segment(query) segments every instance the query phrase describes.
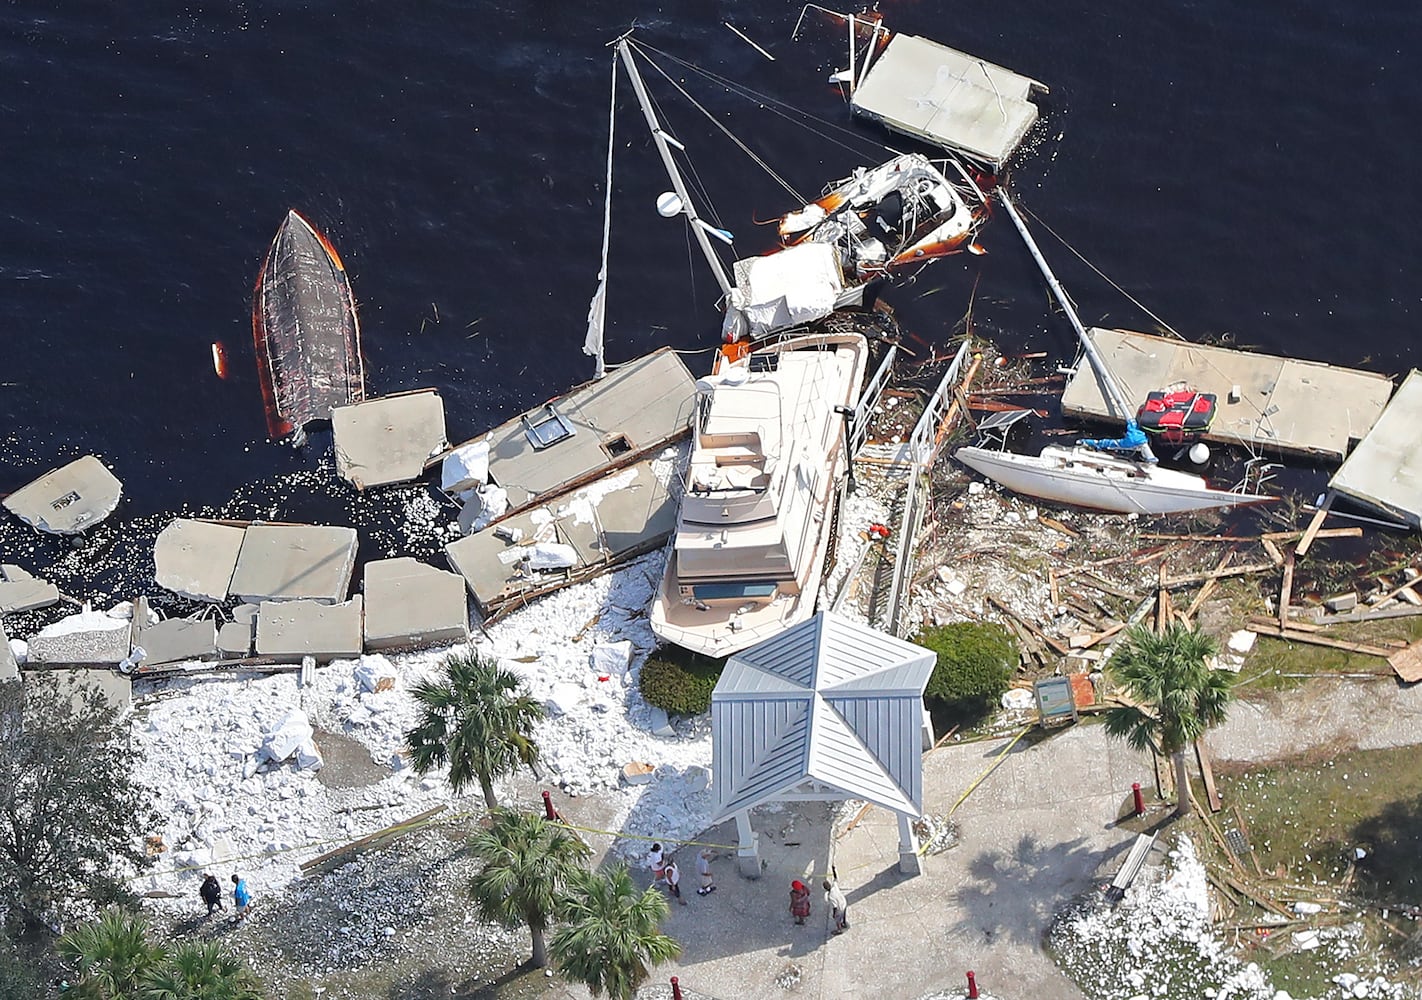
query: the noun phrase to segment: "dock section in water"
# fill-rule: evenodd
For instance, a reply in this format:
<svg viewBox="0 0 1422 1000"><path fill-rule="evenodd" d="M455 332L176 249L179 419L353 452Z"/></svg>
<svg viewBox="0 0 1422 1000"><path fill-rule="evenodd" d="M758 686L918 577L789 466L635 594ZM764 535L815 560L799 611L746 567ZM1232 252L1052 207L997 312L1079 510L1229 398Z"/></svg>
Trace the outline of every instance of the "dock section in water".
<svg viewBox="0 0 1422 1000"><path fill-rule="evenodd" d="M1417 428L1422 425L1422 372L1412 370L1372 428L1328 483L1331 490L1370 509L1415 528L1422 527L1422 451L1416 447Z"/></svg>
<svg viewBox="0 0 1422 1000"><path fill-rule="evenodd" d="M1012 155L1038 118L1038 109L1029 98L1035 93L1048 91L1041 82L920 36L896 34L863 78L850 100L854 113L883 123L886 127L999 169Z"/></svg>
<svg viewBox="0 0 1422 1000"><path fill-rule="evenodd" d="M1363 439L1378 421L1392 393L1393 383L1387 376L1325 364L1226 348L1199 345L1175 339L1122 330L1095 328L1088 331L1106 366L1129 400L1145 400L1148 393L1179 382L1217 397L1217 415L1205 440L1279 454L1341 462L1355 443ZM1067 417L1121 423L1110 411L1091 367L1082 364L1068 381L1062 397L1062 412Z"/></svg>

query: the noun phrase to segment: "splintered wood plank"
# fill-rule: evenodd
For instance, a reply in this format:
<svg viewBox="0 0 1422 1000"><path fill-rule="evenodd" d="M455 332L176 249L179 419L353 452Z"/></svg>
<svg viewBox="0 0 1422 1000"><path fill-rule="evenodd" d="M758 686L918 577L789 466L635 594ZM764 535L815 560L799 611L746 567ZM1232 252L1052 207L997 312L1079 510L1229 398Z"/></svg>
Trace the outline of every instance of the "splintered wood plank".
<svg viewBox="0 0 1422 1000"><path fill-rule="evenodd" d="M1394 652L1387 656L1388 663L1401 680L1408 683L1416 682L1422 679L1422 640L1418 640L1402 650Z"/></svg>
<svg viewBox="0 0 1422 1000"><path fill-rule="evenodd" d="M1198 740L1195 744L1195 751L1206 793L1208 804L1211 812L1219 812L1221 808L1221 800L1216 788L1210 757L1203 740Z"/></svg>
<svg viewBox="0 0 1422 1000"><path fill-rule="evenodd" d="M1330 510L1334 495L1330 492L1325 499L1323 504L1318 508L1306 529L1301 540L1298 545L1295 553L1298 558L1303 558L1317 535Z"/></svg>
<svg viewBox="0 0 1422 1000"><path fill-rule="evenodd" d="M1290 603L1295 565L1296 551L1289 551L1286 555L1283 572L1279 603L1278 619L1280 629L1287 629L1289 624L1288 611Z"/></svg>

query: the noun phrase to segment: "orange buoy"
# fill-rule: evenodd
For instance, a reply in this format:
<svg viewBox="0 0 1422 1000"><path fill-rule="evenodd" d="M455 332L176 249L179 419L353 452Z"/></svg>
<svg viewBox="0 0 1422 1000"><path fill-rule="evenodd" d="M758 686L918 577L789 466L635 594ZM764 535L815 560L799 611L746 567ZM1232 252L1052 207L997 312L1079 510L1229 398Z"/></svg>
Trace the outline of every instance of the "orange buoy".
<svg viewBox="0 0 1422 1000"><path fill-rule="evenodd" d="M226 380L228 376L228 368L226 350L221 341L212 342L211 349L212 359L214 372L219 379Z"/></svg>

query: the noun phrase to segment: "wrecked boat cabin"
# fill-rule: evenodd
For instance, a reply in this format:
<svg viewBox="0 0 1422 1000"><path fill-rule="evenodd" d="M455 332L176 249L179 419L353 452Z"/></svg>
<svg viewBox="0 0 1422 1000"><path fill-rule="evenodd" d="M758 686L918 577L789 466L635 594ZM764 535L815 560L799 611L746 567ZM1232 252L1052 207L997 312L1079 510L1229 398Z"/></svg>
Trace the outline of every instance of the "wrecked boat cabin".
<svg viewBox="0 0 1422 1000"><path fill-rule="evenodd" d="M536 596L600 573L620 562L662 546L676 526L677 500L671 489L678 461L664 454L668 446L686 436L694 407L695 381L676 353L664 347L543 404L442 456L442 486L465 504L459 523L468 534L444 548L450 563L463 577L487 621Z"/></svg>
<svg viewBox="0 0 1422 1000"><path fill-rule="evenodd" d="M252 310L253 332L258 371L264 399L269 436L273 441L288 438L296 445L303 444L308 424L331 419L333 409L362 401L365 395L364 371L355 303L345 267L331 242L295 210L290 210L273 240L256 281Z"/></svg>

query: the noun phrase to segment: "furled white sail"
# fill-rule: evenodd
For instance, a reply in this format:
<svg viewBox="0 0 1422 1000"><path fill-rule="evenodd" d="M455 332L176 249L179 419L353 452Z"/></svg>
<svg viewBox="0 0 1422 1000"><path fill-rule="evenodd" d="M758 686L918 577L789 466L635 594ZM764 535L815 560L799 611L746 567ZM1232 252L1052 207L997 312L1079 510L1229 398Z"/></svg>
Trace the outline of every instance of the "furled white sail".
<svg viewBox="0 0 1422 1000"><path fill-rule="evenodd" d="M605 202L601 266L598 278L598 285L589 307L587 332L583 349L585 353L595 358L594 378L601 378L605 373L604 346L607 272L610 244L610 227L616 93L617 60L615 55L612 62L612 93L610 104L608 133L609 137L606 162Z"/></svg>

